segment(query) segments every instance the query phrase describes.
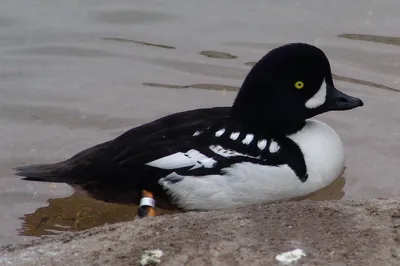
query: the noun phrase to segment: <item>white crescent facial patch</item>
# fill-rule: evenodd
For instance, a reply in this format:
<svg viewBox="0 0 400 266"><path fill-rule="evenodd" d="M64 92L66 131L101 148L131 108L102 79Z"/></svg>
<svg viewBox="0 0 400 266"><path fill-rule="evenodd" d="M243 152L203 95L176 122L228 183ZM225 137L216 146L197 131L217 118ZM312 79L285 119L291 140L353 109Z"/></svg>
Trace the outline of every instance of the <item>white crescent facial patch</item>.
<svg viewBox="0 0 400 266"><path fill-rule="evenodd" d="M305 103L305 106L309 109L313 109L318 107L325 103L326 99L327 89L327 85L325 79L324 79L321 85L319 90Z"/></svg>

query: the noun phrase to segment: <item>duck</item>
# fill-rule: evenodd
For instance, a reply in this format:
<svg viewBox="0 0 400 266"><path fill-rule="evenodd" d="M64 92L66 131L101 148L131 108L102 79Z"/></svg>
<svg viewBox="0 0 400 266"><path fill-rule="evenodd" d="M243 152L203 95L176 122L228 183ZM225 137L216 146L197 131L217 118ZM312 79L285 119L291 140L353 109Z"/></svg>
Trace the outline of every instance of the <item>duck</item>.
<svg viewBox="0 0 400 266"><path fill-rule="evenodd" d="M94 197L107 202L128 203L139 203L139 217L155 216L155 205L185 211L205 211L239 207L255 204L263 204L305 196L326 187L340 177L345 168L345 154L343 144L338 134L327 124L313 118L318 115L332 111L347 111L364 105L361 99L346 94L336 88L333 81L330 63L325 53L318 47L305 43L288 43L268 51L251 69L245 78L231 106L225 106L196 109L170 114L148 123L132 128L114 139L83 150L70 158L57 163L20 166L15 168L15 176L22 176L24 180L66 183L77 189L82 189Z"/></svg>

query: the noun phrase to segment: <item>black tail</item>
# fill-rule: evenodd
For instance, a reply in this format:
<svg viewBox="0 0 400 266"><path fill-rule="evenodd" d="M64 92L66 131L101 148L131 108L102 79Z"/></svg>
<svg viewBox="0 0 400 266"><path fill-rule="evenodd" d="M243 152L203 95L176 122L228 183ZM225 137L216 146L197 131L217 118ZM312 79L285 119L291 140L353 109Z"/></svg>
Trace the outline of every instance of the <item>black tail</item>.
<svg viewBox="0 0 400 266"><path fill-rule="evenodd" d="M108 156L107 149L110 142L109 141L89 148L78 153L67 160L51 164L40 164L15 167L14 170L16 171L15 175L25 177L22 179L27 180L47 182L53 182L73 184L89 182L91 178L99 178L99 173L105 173L110 170L107 168L115 167L112 163ZM111 173L115 172L115 169L112 169Z"/></svg>
<svg viewBox="0 0 400 266"><path fill-rule="evenodd" d="M47 182L67 182L68 180L62 176L65 174L65 168L63 167L63 163L57 163L55 164L41 164L22 166L14 168L16 172L15 175L24 177L24 180L40 181Z"/></svg>

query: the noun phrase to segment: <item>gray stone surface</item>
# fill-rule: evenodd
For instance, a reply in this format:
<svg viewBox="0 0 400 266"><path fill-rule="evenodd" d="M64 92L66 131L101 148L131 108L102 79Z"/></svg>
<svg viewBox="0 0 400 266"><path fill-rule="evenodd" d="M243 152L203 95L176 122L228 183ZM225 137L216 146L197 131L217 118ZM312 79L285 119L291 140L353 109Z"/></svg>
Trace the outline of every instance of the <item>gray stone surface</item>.
<svg viewBox="0 0 400 266"><path fill-rule="evenodd" d="M145 251L160 249L163 253L160 265L281 265L275 258L278 254L300 248L306 254L294 264L299 265L400 265L400 200L395 198L386 200L358 201L330 201L316 202L312 201L290 202L252 206L245 208L215 212L185 213L150 218L100 227L74 234L66 234L41 239L26 245L5 246L0 251L0 265L139 265Z"/></svg>

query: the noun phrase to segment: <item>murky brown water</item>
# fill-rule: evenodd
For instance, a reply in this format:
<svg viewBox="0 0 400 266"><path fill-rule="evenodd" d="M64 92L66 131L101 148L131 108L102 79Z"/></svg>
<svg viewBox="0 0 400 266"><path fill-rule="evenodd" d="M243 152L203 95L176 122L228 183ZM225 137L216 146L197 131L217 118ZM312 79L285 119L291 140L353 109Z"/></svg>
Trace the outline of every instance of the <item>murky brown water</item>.
<svg viewBox="0 0 400 266"><path fill-rule="evenodd" d="M366 106L350 112L326 114L317 118L330 124L341 136L347 152L346 170L343 177L327 188L310 197L315 200L361 199L399 195L400 119L400 49L398 45L400 26L398 15L400 4L397 0L376 2L354 1L267 1L257 0L248 5L244 2L223 0L191 1L174 0L164 1L89 0L83 1L0 1L0 151L0 244L29 240L31 236L86 229L98 225L133 219L137 206L126 206L101 202L90 198L64 184L48 184L22 181L12 175L11 167L27 163L55 162L66 158L85 148L114 137L131 127L173 112L200 107L231 104L240 85L250 66L270 49L289 41L303 41L315 44L324 49L330 59L338 87L363 99Z"/></svg>
<svg viewBox="0 0 400 266"><path fill-rule="evenodd" d="M48 235L65 231L78 231L110 223L132 220L137 216L138 209L138 205L125 205L109 203L96 200L80 192L76 192L70 196L65 198L60 198L50 199L48 206L39 208L33 213L25 214L23 218L23 223L22 228L18 230L20 235L29 236L35 236ZM156 208L157 215L173 214L175 211Z"/></svg>

